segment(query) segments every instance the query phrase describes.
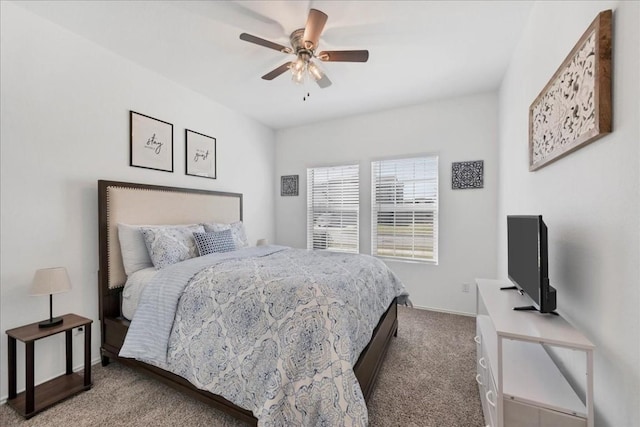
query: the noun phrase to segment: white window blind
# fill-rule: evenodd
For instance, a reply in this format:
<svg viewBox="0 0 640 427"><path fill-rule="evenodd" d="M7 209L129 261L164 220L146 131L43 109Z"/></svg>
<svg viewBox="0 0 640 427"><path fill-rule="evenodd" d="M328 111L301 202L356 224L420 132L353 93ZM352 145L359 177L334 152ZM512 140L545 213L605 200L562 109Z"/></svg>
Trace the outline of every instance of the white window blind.
<svg viewBox="0 0 640 427"><path fill-rule="evenodd" d="M372 255L437 263L438 259L438 156L430 156L416 158L385 160L372 162Z"/></svg>
<svg viewBox="0 0 640 427"><path fill-rule="evenodd" d="M354 165L343 166L311 168L307 169L307 249L325 249L334 251L359 253L359 165Z"/></svg>

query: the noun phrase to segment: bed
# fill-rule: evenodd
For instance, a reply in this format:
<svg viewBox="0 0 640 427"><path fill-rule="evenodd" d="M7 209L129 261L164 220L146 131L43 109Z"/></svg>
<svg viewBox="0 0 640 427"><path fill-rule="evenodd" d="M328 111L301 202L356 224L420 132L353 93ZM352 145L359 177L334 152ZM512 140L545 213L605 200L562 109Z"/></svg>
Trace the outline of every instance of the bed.
<svg viewBox="0 0 640 427"><path fill-rule="evenodd" d="M164 369L162 365L119 356L132 322L124 317L122 311L123 288L127 278L124 269L117 228L117 224L181 224L200 223L214 220L221 223L231 223L242 220L242 194L100 180L98 184L99 206L99 311L101 334L101 356L103 365L107 365L112 359L140 370L181 391L191 395L252 425L258 424L258 420L251 411L237 405L220 395L199 388L183 377ZM365 401L371 396L377 375L392 337L397 334L397 298L394 298L379 319L368 342L353 365L353 372ZM300 256L290 250L270 249L269 257L273 253L280 256Z"/></svg>

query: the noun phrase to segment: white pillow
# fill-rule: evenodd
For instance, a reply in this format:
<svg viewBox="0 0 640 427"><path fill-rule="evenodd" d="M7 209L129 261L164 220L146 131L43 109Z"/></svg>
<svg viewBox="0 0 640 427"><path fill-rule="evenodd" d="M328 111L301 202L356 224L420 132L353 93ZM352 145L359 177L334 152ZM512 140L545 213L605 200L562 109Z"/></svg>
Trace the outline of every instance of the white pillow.
<svg viewBox="0 0 640 427"><path fill-rule="evenodd" d="M151 280L158 272L154 266L134 272L131 276L128 277L122 293L122 313L125 318L131 320L133 317L137 308L143 290Z"/></svg>
<svg viewBox="0 0 640 427"><path fill-rule="evenodd" d="M170 227L195 228L200 231L198 224L176 225L130 225L122 223L118 223L118 232L125 274L129 276L137 271L154 266L149 254L144 237L141 231L141 227Z"/></svg>
<svg viewBox="0 0 640 427"><path fill-rule="evenodd" d="M153 267L143 236L139 228L143 226L118 223L118 232L123 263L125 272L127 276L145 268Z"/></svg>
<svg viewBox="0 0 640 427"><path fill-rule="evenodd" d="M242 221L238 221L230 224L212 223L206 223L202 224L206 232L218 232L230 229L232 234L235 245L237 249L248 247L249 245L244 226Z"/></svg>

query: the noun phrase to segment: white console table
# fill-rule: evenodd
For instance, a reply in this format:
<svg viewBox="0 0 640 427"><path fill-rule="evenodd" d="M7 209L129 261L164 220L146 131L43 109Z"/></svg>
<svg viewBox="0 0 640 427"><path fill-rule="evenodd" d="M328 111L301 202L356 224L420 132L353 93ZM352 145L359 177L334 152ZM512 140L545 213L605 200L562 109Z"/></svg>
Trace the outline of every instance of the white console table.
<svg viewBox="0 0 640 427"><path fill-rule="evenodd" d="M507 282L495 280L477 279L477 333L475 339L477 346L478 373L477 378L486 424L493 427L594 427L593 388L593 357L594 345L581 333L560 316L535 312L514 311L512 307L532 305L531 298L514 290L499 290L512 284ZM585 403L579 398L547 352L544 347L562 347L584 352L586 356Z"/></svg>

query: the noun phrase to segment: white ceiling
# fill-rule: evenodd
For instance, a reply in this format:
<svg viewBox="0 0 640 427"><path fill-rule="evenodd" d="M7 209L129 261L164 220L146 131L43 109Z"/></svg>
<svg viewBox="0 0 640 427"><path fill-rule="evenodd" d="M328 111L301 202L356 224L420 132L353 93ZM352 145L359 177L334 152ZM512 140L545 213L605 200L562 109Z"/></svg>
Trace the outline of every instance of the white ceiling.
<svg viewBox="0 0 640 427"><path fill-rule="evenodd" d="M340 117L419 103L434 99L497 89L532 6L531 1L207 1L82 1L20 2L19 5L143 66L275 129L291 127ZM289 47L288 37L293 30L304 27L310 6L325 12L329 17L320 41L319 50L368 49L371 57L367 63L321 63L322 67L334 84L323 90L311 82L307 88L311 95L307 101L302 100L305 89L291 81L289 72L271 81L262 80L260 76L293 58L283 53L239 40L242 31Z"/></svg>

